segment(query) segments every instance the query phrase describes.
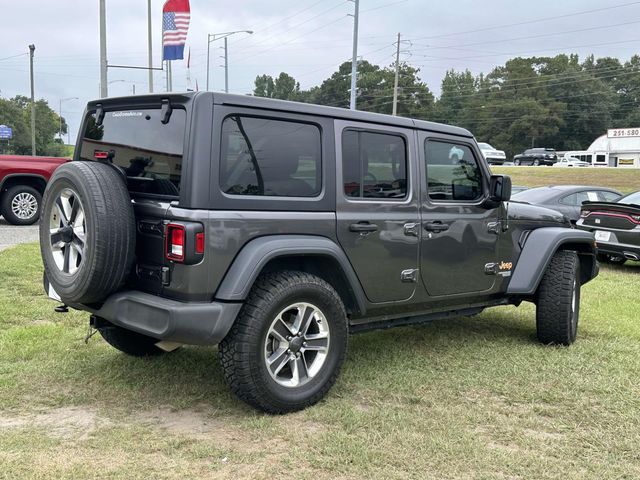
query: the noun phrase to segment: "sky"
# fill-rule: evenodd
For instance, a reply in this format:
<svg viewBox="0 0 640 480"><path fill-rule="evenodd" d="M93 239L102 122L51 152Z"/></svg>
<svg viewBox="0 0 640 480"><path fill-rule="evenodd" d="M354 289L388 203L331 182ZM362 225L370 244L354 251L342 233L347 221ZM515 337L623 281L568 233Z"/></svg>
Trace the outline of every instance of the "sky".
<svg viewBox="0 0 640 480"><path fill-rule="evenodd" d="M560 53L617 57L624 61L640 51L640 1L618 0L484 0L360 0L359 57L385 67L394 61L396 35L402 34L402 59L421 69L420 76L437 96L444 73L450 69L487 73L510 58L518 56L551 56ZM230 93L250 94L256 75L267 74L275 76L284 71L295 77L304 89L318 85L352 56L354 2L345 0L191 0L191 23L187 43L191 51L190 88L206 89L207 34L252 29L254 34L235 34L228 38ZM73 143L86 102L99 96L99 0L0 0L0 96L29 95L29 69L28 44L35 44L34 68L36 97L46 99L57 112L63 99L62 114L68 121ZM107 0L107 57L111 65L147 65L147 0ZM147 71L111 68L108 73L110 97L148 92ZM210 90L221 90L225 87L221 41L211 43ZM161 28L163 0L152 0L154 66L161 67ZM173 65L173 90L183 91L189 88L184 61L175 61ZM157 70L154 74L155 92L165 89L165 73Z"/></svg>

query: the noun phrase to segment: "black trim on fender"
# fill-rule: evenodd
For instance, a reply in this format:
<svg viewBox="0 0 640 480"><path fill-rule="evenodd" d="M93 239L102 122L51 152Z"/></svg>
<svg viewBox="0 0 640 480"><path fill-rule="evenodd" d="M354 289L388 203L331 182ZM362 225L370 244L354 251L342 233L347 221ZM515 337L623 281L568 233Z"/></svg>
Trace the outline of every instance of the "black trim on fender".
<svg viewBox="0 0 640 480"><path fill-rule="evenodd" d="M0 190L2 190L7 180L18 177L18 178L25 177L38 179L43 181L46 188L47 181L45 177L39 174L25 173L15 173L13 174L9 174L4 177L0 183Z"/></svg>
<svg viewBox="0 0 640 480"><path fill-rule="evenodd" d="M247 296L257 277L268 262L276 258L286 256L321 256L330 257L337 261L345 275L350 288L361 314L366 313L366 298L356 275L343 250L334 242L328 238L304 235L278 235L261 237L251 241L240 252L227 272L215 295L216 300L231 301L243 301Z"/></svg>
<svg viewBox="0 0 640 480"><path fill-rule="evenodd" d="M527 238L507 289L507 295L530 295L534 294L552 257L560 247L566 246L576 250L580 256L582 271L582 283L586 283L597 275L598 271L595 259L595 247L594 238L591 233L573 229L560 227L544 227L531 231Z"/></svg>

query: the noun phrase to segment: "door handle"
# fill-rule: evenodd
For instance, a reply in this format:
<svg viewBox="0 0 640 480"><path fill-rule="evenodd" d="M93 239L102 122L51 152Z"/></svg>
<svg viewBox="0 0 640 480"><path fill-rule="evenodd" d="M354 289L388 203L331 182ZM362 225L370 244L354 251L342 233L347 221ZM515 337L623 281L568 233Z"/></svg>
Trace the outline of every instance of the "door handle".
<svg viewBox="0 0 640 480"><path fill-rule="evenodd" d="M374 232L378 230L378 226L376 224L372 224L367 222L361 222L357 223L354 223L349 226L349 231L354 232L361 233Z"/></svg>
<svg viewBox="0 0 640 480"><path fill-rule="evenodd" d="M433 232L440 232L445 231L449 229L449 225L443 223L438 221L434 221L436 222L427 222L424 226L425 230Z"/></svg>

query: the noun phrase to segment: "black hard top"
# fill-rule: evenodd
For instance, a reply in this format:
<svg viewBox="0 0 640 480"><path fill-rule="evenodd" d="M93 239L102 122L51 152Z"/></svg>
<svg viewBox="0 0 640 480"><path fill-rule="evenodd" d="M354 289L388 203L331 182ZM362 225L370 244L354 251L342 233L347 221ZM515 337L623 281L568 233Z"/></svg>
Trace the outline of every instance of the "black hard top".
<svg viewBox="0 0 640 480"><path fill-rule="evenodd" d="M204 101L209 95L215 104L239 106L249 108L284 111L288 112L328 117L339 119L381 124L398 127L411 128L465 137L474 137L468 130L458 127L428 121L360 111L353 111L348 109L258 97L247 95L239 95L214 92L190 92L186 93L163 93L123 97L116 97L89 102L89 108L94 107L98 104L109 106L124 105L135 106L153 103L158 103L160 99L173 98L179 101L191 100Z"/></svg>

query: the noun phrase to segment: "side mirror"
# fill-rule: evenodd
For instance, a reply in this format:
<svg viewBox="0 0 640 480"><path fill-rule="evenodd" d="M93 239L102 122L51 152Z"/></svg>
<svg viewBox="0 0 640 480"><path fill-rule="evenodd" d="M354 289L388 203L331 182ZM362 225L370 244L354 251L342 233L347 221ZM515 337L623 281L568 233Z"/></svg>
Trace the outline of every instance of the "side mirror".
<svg viewBox="0 0 640 480"><path fill-rule="evenodd" d="M504 175L492 175L490 178L490 182L489 199L493 202L497 202L497 203L509 201L511 198L512 186L511 177Z"/></svg>

